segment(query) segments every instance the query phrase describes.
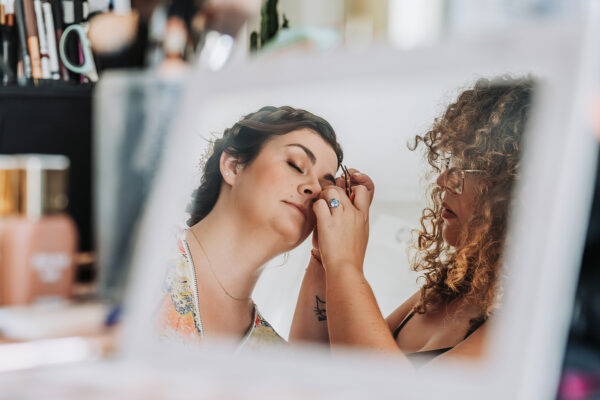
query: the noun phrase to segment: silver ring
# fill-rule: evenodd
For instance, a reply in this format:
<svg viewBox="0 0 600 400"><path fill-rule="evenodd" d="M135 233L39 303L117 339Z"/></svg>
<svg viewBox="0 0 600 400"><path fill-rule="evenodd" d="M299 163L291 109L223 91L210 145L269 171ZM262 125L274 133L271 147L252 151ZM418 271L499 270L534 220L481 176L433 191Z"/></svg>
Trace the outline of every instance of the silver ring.
<svg viewBox="0 0 600 400"><path fill-rule="evenodd" d="M337 208L340 204L339 200L334 198L332 198L329 202L329 207L332 208Z"/></svg>

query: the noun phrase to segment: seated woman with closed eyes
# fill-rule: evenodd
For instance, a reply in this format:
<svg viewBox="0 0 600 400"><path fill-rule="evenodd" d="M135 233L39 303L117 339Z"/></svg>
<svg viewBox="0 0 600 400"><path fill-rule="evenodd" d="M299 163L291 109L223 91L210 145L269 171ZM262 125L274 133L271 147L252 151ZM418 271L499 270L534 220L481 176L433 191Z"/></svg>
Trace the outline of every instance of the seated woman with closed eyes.
<svg viewBox="0 0 600 400"><path fill-rule="evenodd" d="M203 337L229 336L250 347L284 342L257 310L251 295L265 263L276 256L300 245L314 229L315 219L312 207L324 188L335 183L335 174L342 160L343 154L333 129L327 121L306 111L285 106L281 107L265 107L244 117L224 132L222 137L214 142L211 155L206 162L200 186L194 193L190 209L189 227L183 232L176 260L168 272L165 287L165 294L158 313L159 330L163 338L189 343L199 342Z"/></svg>
<svg viewBox="0 0 600 400"><path fill-rule="evenodd" d="M499 304L500 286L500 268L513 187L519 175L521 139L528 118L533 89L530 80L479 80L472 89L464 91L424 135L416 137L414 146L423 145L432 171L438 174L431 191L431 204L423 210L417 239L413 269L423 274L424 286L386 318L381 315L372 291L363 274L363 263L368 237L368 216L370 201L366 190L356 190L354 201L350 200L340 187L327 187L314 207L317 219L318 247L312 253L323 262L306 272L290 335L291 340L316 340L338 345L364 347L393 353L416 364L453 356L475 356L481 354L487 319ZM311 314L316 298L326 300L318 315Z"/></svg>

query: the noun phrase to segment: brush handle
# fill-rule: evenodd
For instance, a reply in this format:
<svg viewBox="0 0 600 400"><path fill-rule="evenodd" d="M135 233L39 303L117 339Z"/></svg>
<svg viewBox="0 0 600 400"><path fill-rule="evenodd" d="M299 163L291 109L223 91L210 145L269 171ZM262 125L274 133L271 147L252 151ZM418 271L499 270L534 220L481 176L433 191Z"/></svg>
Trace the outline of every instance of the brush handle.
<svg viewBox="0 0 600 400"><path fill-rule="evenodd" d="M23 63L23 74L26 79L30 79L32 76L32 68L30 56L28 51L27 42L27 36L25 24L25 15L23 5L23 0L15 0L15 9L16 15L18 36L19 40L19 47L21 52L21 56Z"/></svg>

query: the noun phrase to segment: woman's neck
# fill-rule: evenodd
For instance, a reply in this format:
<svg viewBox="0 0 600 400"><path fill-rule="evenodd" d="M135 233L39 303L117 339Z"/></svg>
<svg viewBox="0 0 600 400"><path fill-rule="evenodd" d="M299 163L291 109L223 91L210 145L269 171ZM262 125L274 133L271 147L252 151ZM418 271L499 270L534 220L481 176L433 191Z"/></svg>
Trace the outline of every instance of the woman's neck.
<svg viewBox="0 0 600 400"><path fill-rule="evenodd" d="M187 239L196 269L196 274L203 276L203 281L208 276L212 276L214 282L229 297L240 299L246 299L250 298L265 263L283 251L280 240L271 232L254 227L244 225L240 216L215 208L212 212L199 222L190 228L191 232Z"/></svg>

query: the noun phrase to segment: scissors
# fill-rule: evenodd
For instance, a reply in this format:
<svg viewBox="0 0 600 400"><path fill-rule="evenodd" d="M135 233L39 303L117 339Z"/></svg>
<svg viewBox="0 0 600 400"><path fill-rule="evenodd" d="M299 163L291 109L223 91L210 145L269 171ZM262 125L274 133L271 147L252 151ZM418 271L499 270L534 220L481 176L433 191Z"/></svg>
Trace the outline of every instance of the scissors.
<svg viewBox="0 0 600 400"><path fill-rule="evenodd" d="M59 49L60 57L65 67L75 73L81 74L86 77L90 82L98 82L98 76L91 48L91 43L87 36L88 28L88 24L74 24L67 27L60 38ZM65 49L68 35L73 31L78 37L80 47L80 56L82 56L82 61L81 65L76 65L72 63L67 56Z"/></svg>

